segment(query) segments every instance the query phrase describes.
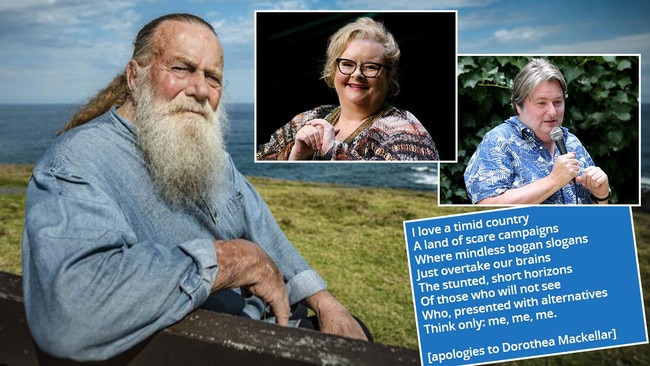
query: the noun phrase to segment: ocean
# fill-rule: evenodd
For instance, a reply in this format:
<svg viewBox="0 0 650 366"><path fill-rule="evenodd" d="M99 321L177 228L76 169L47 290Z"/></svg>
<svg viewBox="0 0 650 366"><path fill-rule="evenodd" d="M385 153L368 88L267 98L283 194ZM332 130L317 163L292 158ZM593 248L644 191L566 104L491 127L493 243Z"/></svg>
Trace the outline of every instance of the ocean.
<svg viewBox="0 0 650 366"><path fill-rule="evenodd" d="M650 144L648 143L650 140L650 104L642 104L641 107L641 144L641 184L644 189L650 189Z"/></svg>
<svg viewBox="0 0 650 366"><path fill-rule="evenodd" d="M227 148L239 170L246 176L264 177L298 181L334 183L348 186L394 188L422 191L437 191L438 180L436 163L301 163L274 162L255 163L254 110L253 104L233 104L228 108L231 118L229 132L227 138ZM75 111L78 106L71 104L42 104L30 105L22 104L12 105L0 105L0 163L29 164L36 163L58 131Z"/></svg>

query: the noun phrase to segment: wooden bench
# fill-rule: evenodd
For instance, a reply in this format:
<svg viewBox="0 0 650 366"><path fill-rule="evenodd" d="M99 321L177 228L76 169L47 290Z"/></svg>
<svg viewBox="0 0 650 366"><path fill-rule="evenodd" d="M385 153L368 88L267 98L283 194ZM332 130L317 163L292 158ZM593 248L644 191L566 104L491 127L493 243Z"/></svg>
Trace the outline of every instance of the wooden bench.
<svg viewBox="0 0 650 366"><path fill-rule="evenodd" d="M312 331L287 328L199 309L193 312L180 322L158 333L121 357L91 365L232 365L280 365L284 366L303 365L420 365L419 353L415 350L353 340ZM21 276L0 272L0 365L55 365L74 365L79 363L53 359L44 355L36 349L27 326L24 310Z"/></svg>

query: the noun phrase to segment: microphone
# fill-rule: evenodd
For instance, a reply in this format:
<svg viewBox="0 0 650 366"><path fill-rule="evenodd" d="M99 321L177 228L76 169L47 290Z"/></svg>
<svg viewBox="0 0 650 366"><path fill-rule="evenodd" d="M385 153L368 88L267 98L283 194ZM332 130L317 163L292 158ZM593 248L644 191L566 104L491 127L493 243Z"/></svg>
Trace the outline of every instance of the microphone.
<svg viewBox="0 0 650 366"><path fill-rule="evenodd" d="M564 134L561 128L556 126L551 130L550 135L551 138L555 143L558 149L562 155L566 154L567 152L566 146L564 140Z"/></svg>
<svg viewBox="0 0 650 366"><path fill-rule="evenodd" d="M551 138L555 143L558 149L562 155L567 154L567 151L566 146L564 140L564 134L561 128L557 126L551 130L550 135ZM576 179L574 178L572 179L574 186L576 186ZM576 201L577 199L577 188L576 190Z"/></svg>

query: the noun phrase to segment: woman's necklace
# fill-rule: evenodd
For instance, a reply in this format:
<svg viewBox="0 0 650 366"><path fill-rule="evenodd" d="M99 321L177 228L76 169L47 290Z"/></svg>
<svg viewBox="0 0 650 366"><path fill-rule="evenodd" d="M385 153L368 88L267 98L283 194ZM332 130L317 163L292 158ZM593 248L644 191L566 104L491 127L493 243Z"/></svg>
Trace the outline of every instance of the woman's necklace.
<svg viewBox="0 0 650 366"><path fill-rule="evenodd" d="M346 138L343 142L349 144L363 131L367 128L371 126L378 117L383 114L383 112L389 108L389 105L385 103L382 108L381 108L376 112L362 121L362 123L350 134ZM325 119L335 127L338 122L341 114L341 107L337 106Z"/></svg>

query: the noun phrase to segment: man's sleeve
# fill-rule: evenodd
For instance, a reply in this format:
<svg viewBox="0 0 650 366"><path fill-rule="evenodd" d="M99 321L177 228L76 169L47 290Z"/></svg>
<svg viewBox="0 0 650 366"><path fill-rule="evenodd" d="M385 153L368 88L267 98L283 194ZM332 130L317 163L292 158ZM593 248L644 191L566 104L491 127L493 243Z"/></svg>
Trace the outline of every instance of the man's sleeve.
<svg viewBox="0 0 650 366"><path fill-rule="evenodd" d="M486 198L493 197L503 193L513 185L512 173L514 169L512 161L504 146L489 138L485 138L479 145L476 151L472 156L468 164L464 174L466 188L469 197L474 204Z"/></svg>
<svg viewBox="0 0 650 366"><path fill-rule="evenodd" d="M326 282L309 265L306 261L289 241L283 232L263 199L255 189L240 173L235 172L235 185L242 194L242 202L245 212L247 239L262 246L267 253L284 275L290 303L294 304L326 288Z"/></svg>
<svg viewBox="0 0 650 366"><path fill-rule="evenodd" d="M213 240L192 240L171 248L155 242L142 241L136 236L119 207L104 190L78 172L49 168L35 171L28 187L23 242L23 269L26 312L30 329L39 347L53 356L78 360L97 360L109 358L130 348L160 330L178 321L205 301L216 275L217 265Z"/></svg>

